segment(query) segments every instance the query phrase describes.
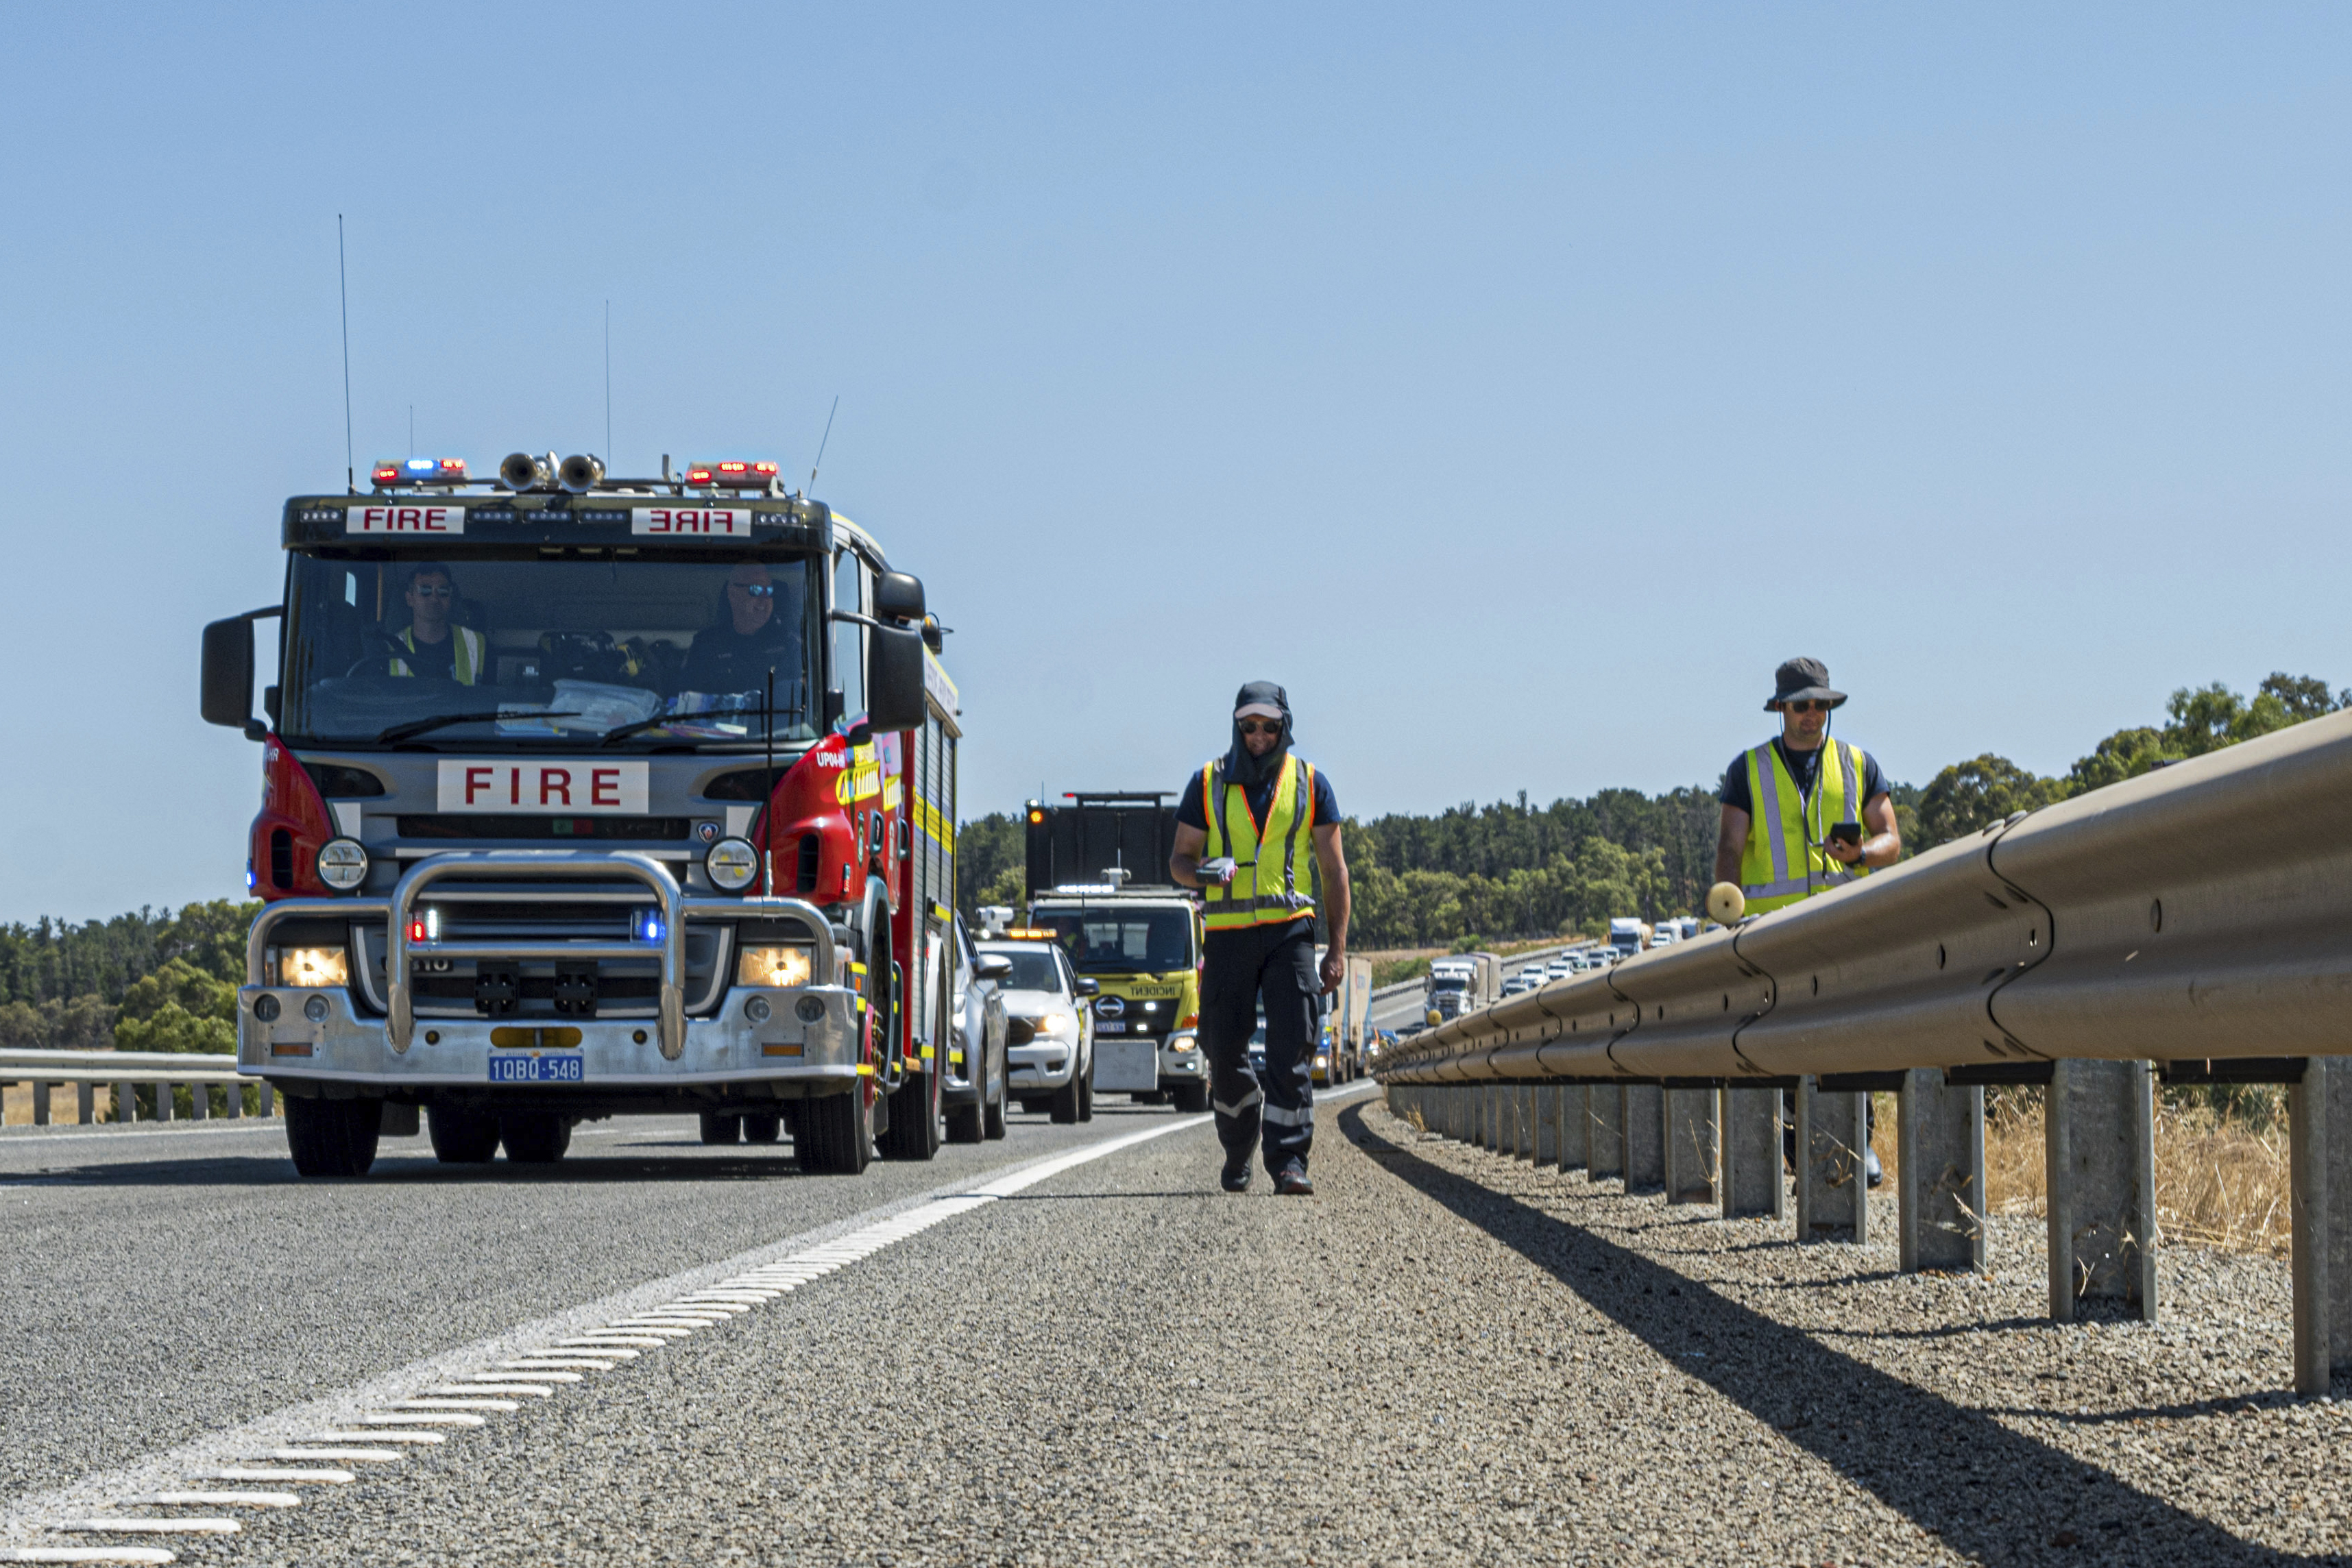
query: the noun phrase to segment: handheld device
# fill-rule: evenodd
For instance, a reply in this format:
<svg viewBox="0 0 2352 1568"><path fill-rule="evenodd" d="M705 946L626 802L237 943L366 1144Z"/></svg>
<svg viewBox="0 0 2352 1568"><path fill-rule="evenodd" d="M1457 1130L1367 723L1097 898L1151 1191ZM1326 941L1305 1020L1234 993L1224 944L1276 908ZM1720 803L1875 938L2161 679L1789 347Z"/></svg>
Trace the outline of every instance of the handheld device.
<svg viewBox="0 0 2352 1568"><path fill-rule="evenodd" d="M1223 885L1230 883L1237 869L1237 862L1230 857L1218 857L1199 863L1195 871L1202 882Z"/></svg>
<svg viewBox="0 0 2352 1568"><path fill-rule="evenodd" d="M1829 841L1838 841L1858 846L1862 841L1861 824L1853 822L1837 822L1830 825L1827 831Z"/></svg>

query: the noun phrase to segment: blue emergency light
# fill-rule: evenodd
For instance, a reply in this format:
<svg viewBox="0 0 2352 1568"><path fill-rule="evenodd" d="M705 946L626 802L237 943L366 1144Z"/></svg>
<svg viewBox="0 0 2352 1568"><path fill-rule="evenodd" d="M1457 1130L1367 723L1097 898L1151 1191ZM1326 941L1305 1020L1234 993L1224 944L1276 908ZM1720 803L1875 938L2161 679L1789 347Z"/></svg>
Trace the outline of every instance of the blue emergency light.
<svg viewBox="0 0 2352 1568"><path fill-rule="evenodd" d="M639 917L639 935L643 940L650 942L660 942L664 936L663 924L656 910L642 911Z"/></svg>
<svg viewBox="0 0 2352 1568"><path fill-rule="evenodd" d="M467 465L464 459L412 457L407 459L379 461L372 469L372 483L378 488L433 482L464 482L467 477Z"/></svg>

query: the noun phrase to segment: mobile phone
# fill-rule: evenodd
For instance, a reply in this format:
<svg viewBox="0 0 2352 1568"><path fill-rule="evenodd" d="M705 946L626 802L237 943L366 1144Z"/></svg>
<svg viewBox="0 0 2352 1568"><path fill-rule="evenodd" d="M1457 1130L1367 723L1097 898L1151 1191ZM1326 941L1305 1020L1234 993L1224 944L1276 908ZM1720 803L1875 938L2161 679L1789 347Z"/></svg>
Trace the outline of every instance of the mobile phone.
<svg viewBox="0 0 2352 1568"><path fill-rule="evenodd" d="M1840 841L1858 846L1862 841L1861 824L1852 822L1841 822L1829 825L1828 839L1832 841Z"/></svg>

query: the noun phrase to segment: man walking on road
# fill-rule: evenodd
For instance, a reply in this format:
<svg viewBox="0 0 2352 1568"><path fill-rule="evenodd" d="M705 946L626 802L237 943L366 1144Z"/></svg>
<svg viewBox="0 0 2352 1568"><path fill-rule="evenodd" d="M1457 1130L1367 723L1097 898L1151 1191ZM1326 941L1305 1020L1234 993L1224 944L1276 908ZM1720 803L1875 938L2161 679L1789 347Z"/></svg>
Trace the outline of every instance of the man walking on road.
<svg viewBox="0 0 2352 1568"><path fill-rule="evenodd" d="M1265 1164L1282 1195L1311 1195L1307 1166L1313 1133L1310 1069L1320 995L1335 990L1344 978L1349 892L1333 789L1323 772L1293 754L1291 716L1285 690L1270 682L1252 682L1237 694L1230 750L1192 776L1180 800L1170 870L1176 882L1204 892L1207 934L1198 1039L1211 1068L1212 1105L1226 1158L1221 1179L1226 1191L1244 1192L1252 1182L1252 1147L1262 1143ZM1318 873L1329 943L1318 969L1314 957L1315 898L1309 875ZM1264 1082L1249 1067L1248 1048L1259 1006L1265 1019Z"/></svg>
<svg viewBox="0 0 2352 1568"><path fill-rule="evenodd" d="M1785 907L1897 861L1901 849L1898 826L1879 764L1861 747L1828 737L1830 711L1847 701L1844 694L1830 689L1827 667L1816 659L1794 658L1776 671L1776 692L1765 708L1781 715L1782 734L1735 758L1723 779L1715 879L1739 884L1750 915ZM1878 1186L1882 1176L1877 1155L1864 1145L1867 1184ZM1784 1129L1784 1155L1794 1163L1793 1116Z"/></svg>

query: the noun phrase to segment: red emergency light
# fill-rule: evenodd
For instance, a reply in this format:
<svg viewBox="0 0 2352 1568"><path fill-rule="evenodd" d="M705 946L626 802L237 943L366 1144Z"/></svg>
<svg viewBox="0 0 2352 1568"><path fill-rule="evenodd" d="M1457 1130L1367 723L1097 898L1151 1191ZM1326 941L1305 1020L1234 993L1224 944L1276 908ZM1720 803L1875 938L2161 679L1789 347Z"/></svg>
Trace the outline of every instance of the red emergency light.
<svg viewBox="0 0 2352 1568"><path fill-rule="evenodd" d="M404 484L463 482L467 478L467 463L462 459L410 458L404 460L379 461L372 469L372 482L376 488L393 487Z"/></svg>
<svg viewBox="0 0 2352 1568"><path fill-rule="evenodd" d="M727 460L688 464L686 480L689 485L719 487L766 487L780 473L780 465L771 461Z"/></svg>

